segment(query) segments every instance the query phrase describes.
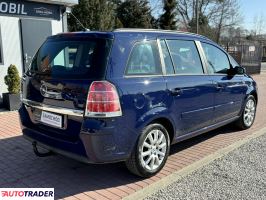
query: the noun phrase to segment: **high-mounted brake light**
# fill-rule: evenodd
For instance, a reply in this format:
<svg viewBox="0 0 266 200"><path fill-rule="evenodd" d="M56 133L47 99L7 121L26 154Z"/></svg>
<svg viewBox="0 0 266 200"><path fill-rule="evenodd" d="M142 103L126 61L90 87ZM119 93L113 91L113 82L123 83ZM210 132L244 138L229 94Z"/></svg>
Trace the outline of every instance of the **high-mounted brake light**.
<svg viewBox="0 0 266 200"><path fill-rule="evenodd" d="M121 116L122 114L119 98L117 91L114 85L106 81L94 81L91 85L88 94L86 108L85 112L85 116L90 117L114 117Z"/></svg>

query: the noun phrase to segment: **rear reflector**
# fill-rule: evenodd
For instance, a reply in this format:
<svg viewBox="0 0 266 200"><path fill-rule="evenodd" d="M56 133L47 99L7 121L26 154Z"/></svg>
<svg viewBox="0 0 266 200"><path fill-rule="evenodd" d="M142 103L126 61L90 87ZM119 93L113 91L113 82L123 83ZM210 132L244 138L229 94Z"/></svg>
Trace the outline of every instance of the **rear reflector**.
<svg viewBox="0 0 266 200"><path fill-rule="evenodd" d="M85 116L90 117L115 117L120 116L122 115L120 103L118 94L116 89L114 85L106 81L94 81L91 85L88 94L86 107Z"/></svg>

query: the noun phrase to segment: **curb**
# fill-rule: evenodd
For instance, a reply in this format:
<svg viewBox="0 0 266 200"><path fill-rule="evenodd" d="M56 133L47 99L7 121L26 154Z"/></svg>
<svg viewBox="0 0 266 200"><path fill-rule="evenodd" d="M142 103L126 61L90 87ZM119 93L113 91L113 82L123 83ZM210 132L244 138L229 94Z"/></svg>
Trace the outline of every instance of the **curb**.
<svg viewBox="0 0 266 200"><path fill-rule="evenodd" d="M207 165L215 160L225 156L226 155L250 141L263 135L266 133L266 127L265 127L242 139L224 148L218 150L212 154L207 156L204 158L200 160L195 162L188 166L171 174L152 184L128 196L123 198L123 200L130 200L143 199L151 195L161 189L165 188L171 184L190 174L195 171Z"/></svg>

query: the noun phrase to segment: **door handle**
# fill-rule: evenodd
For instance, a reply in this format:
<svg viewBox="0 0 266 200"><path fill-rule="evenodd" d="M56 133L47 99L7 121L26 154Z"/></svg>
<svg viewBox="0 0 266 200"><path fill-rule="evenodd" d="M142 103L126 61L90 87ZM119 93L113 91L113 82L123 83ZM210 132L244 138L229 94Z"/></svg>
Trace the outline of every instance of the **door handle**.
<svg viewBox="0 0 266 200"><path fill-rule="evenodd" d="M225 88L222 84L218 83L215 83L216 86L214 87L218 90L221 90Z"/></svg>
<svg viewBox="0 0 266 200"><path fill-rule="evenodd" d="M218 84L217 86L216 84L216 89L220 90L224 88L223 86Z"/></svg>
<svg viewBox="0 0 266 200"><path fill-rule="evenodd" d="M172 88L174 89L170 89L170 91L171 95L176 96L178 96L182 94L182 89L178 88Z"/></svg>

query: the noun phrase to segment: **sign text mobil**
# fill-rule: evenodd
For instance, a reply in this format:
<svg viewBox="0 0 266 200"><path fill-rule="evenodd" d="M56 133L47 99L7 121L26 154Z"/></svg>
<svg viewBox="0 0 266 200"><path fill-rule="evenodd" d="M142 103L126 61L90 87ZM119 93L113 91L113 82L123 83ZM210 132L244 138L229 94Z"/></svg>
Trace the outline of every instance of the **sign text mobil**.
<svg viewBox="0 0 266 200"><path fill-rule="evenodd" d="M25 10L25 6L24 4L16 3L1 2L0 5L0 13L13 14L23 15L27 15L27 12Z"/></svg>
<svg viewBox="0 0 266 200"><path fill-rule="evenodd" d="M19 16L22 17L33 17L46 18L51 19L60 20L61 6L56 4L43 3L34 1L22 0L0 0L0 15L15 17Z"/></svg>

